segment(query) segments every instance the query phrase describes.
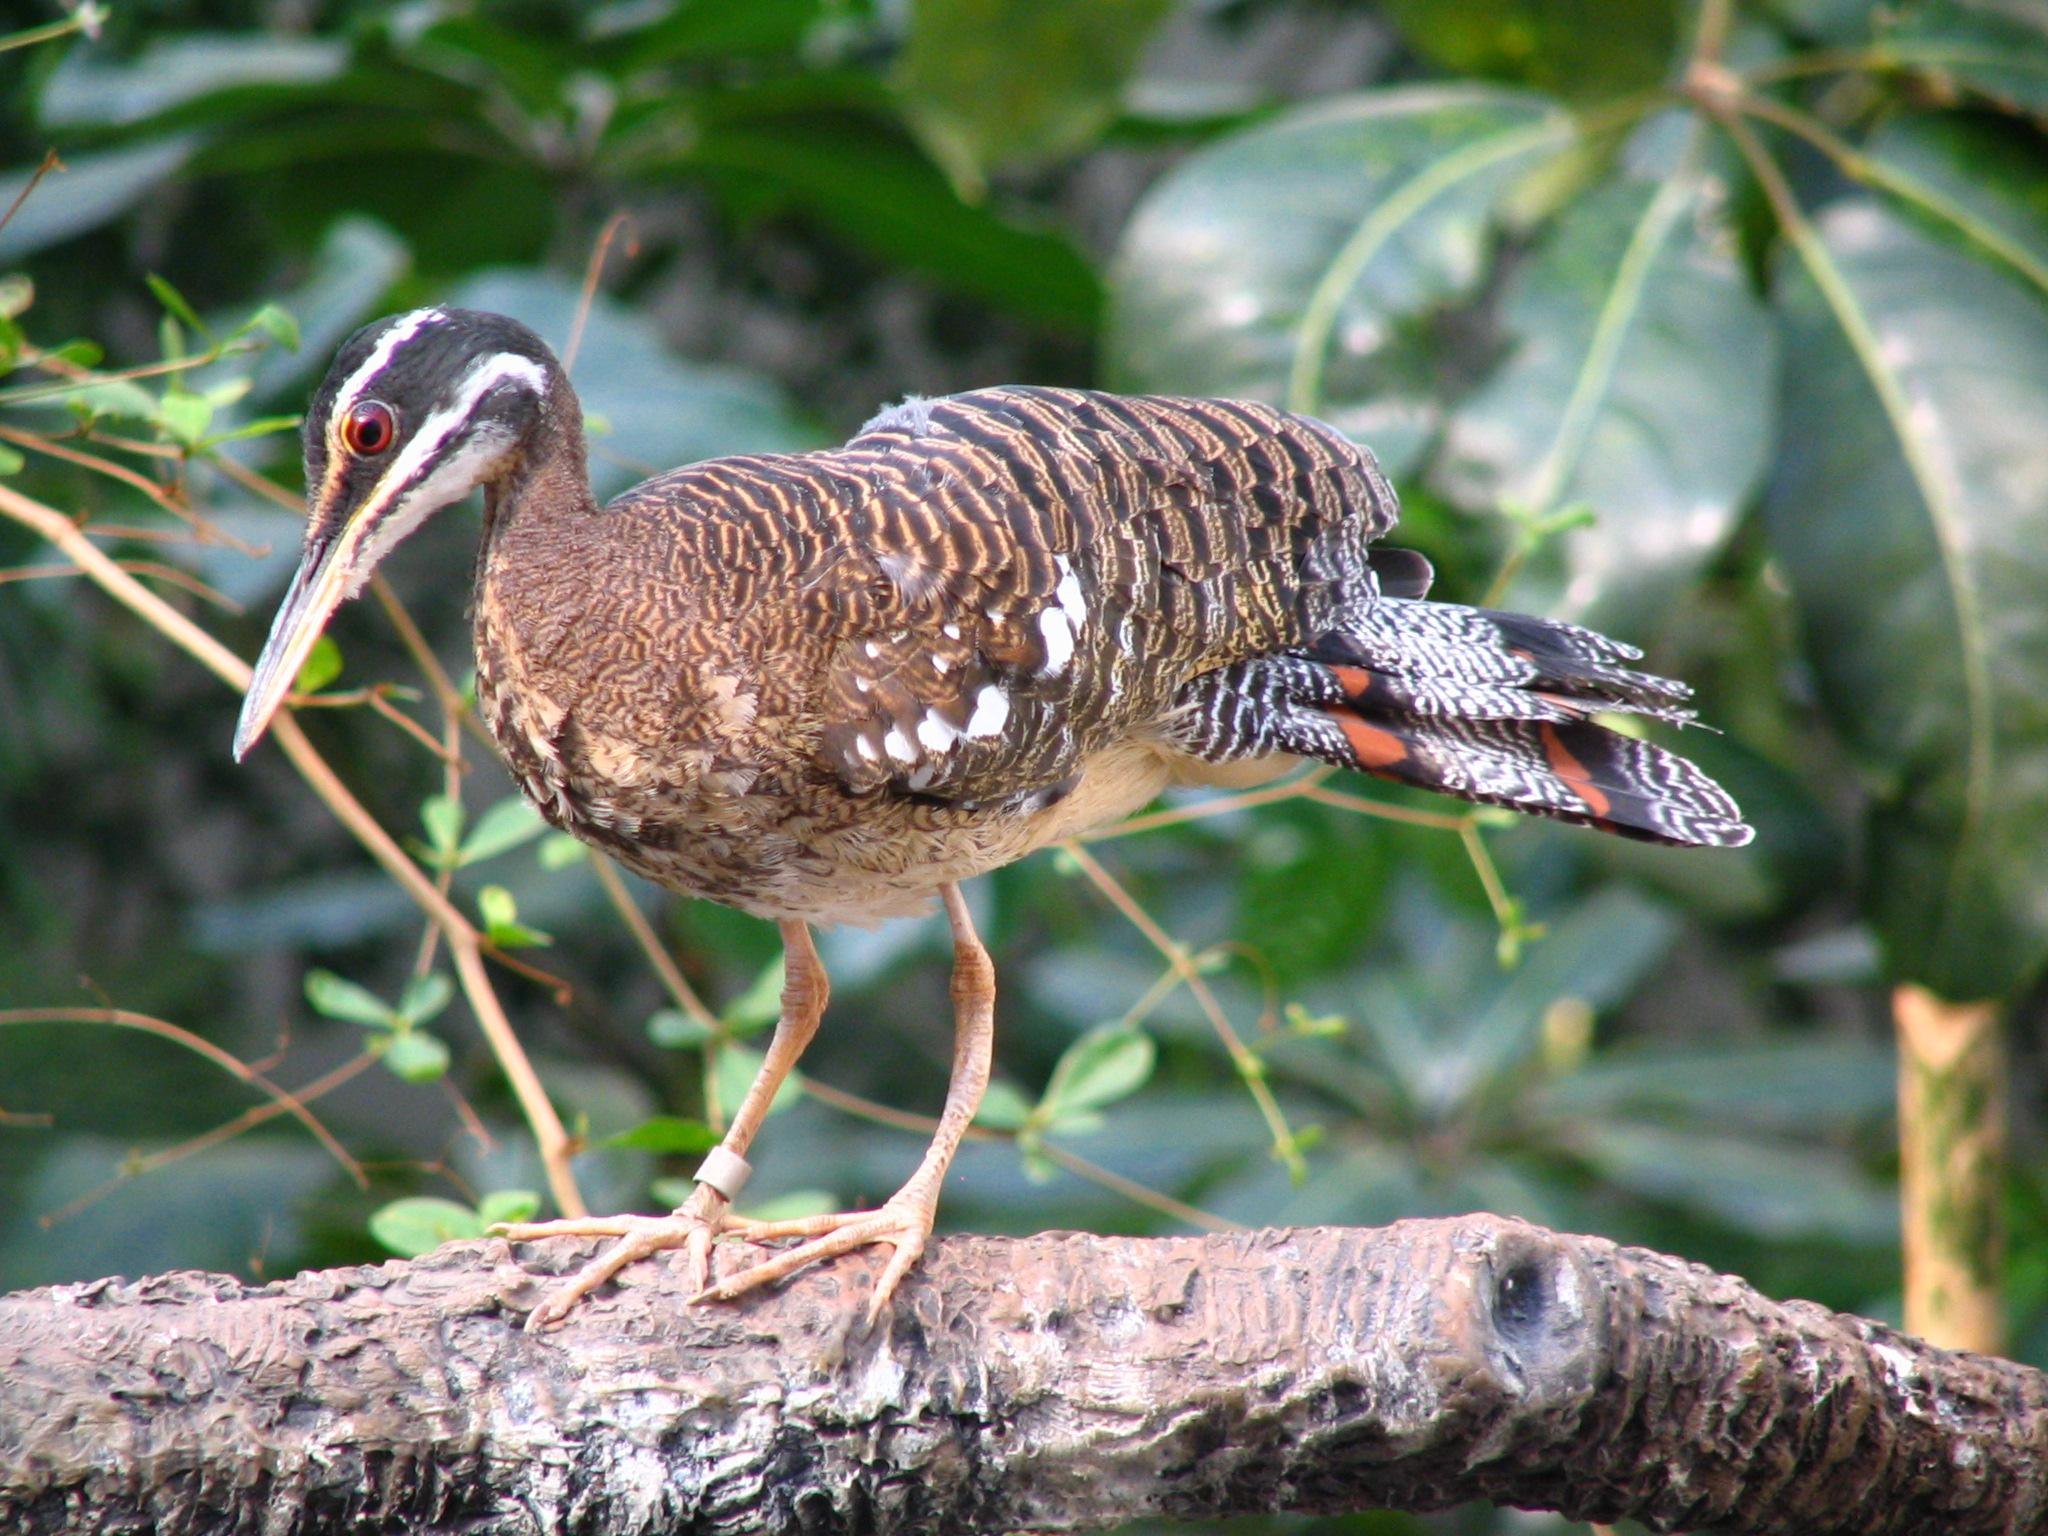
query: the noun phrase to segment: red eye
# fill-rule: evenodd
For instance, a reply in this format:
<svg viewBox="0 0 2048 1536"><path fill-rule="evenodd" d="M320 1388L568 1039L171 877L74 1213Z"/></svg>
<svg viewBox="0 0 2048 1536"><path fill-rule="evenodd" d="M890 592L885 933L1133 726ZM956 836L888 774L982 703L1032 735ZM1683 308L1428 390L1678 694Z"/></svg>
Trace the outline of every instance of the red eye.
<svg viewBox="0 0 2048 1536"><path fill-rule="evenodd" d="M388 405L375 401L359 403L351 410L343 426L343 441L354 454L374 456L386 450L395 438L397 427L395 414Z"/></svg>

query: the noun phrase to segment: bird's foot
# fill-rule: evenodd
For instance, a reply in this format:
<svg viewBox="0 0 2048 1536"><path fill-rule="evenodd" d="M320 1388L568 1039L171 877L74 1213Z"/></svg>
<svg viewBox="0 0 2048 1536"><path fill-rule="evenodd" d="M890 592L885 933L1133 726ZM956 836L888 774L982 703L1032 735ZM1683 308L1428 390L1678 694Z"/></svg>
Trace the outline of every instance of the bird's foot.
<svg viewBox="0 0 2048 1536"><path fill-rule="evenodd" d="M562 1237L608 1236L618 1239L532 1310L524 1327L535 1333L566 1317L580 1300L630 1265L664 1250L679 1249L683 1252L686 1277L694 1292L701 1294L709 1282L712 1241L726 1233L748 1238L764 1237L764 1224L733 1214L725 1196L709 1185L699 1185L686 1203L667 1216L626 1215L573 1218L545 1222L499 1224L490 1233L516 1243Z"/></svg>
<svg viewBox="0 0 2048 1536"><path fill-rule="evenodd" d="M728 1301L778 1281L807 1266L875 1243L888 1243L894 1250L870 1294L866 1317L871 1327L888 1305L899 1284L921 1256L934 1227L938 1188L912 1182L876 1210L834 1213L783 1221L750 1222L744 1235L751 1241L804 1237L806 1241L697 1292L690 1301Z"/></svg>

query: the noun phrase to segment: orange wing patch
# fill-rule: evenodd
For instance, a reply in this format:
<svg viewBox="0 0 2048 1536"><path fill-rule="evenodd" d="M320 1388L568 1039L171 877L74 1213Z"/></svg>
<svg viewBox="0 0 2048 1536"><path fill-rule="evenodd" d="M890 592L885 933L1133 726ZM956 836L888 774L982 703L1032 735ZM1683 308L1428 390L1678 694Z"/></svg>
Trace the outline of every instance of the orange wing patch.
<svg viewBox="0 0 2048 1536"><path fill-rule="evenodd" d="M1544 722L1538 727L1548 763L1559 779L1565 783L1594 817L1605 818L1611 815L1612 806L1608 796L1593 782L1590 774L1581 761L1574 756L1562 740L1553 724Z"/></svg>
<svg viewBox="0 0 2048 1536"><path fill-rule="evenodd" d="M1350 746L1360 767L1369 770L1386 769L1405 760L1409 750L1405 742L1395 733L1370 723L1356 715L1348 712L1332 710L1327 712L1338 725Z"/></svg>

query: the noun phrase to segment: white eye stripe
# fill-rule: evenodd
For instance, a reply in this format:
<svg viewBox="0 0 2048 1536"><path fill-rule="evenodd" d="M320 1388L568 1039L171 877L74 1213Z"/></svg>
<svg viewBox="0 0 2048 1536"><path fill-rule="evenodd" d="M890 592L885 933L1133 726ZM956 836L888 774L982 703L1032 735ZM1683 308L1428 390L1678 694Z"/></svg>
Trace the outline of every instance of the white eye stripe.
<svg viewBox="0 0 2048 1536"><path fill-rule="evenodd" d="M375 565L431 512L465 496L495 464L510 441L502 430L480 431L451 456L411 484L443 451L486 395L501 384L519 382L539 396L545 394L548 379L542 364L520 354L498 353L475 362L450 403L427 417L382 475L351 522L351 536L369 539L368 557L355 564L361 575L348 592L353 596ZM375 531L360 533L373 522Z"/></svg>
<svg viewBox="0 0 2048 1536"><path fill-rule="evenodd" d="M330 419L338 426L354 406L370 379L387 366L397 349L423 329L446 319L445 312L437 307L429 307L410 312L398 318L387 328L363 363L349 376L337 393Z"/></svg>

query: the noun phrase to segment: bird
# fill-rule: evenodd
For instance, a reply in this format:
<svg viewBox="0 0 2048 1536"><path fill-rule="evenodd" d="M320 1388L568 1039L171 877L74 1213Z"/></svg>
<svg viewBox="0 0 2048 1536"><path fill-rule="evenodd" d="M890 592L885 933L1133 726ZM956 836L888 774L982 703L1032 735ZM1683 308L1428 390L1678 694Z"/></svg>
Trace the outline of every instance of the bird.
<svg viewBox="0 0 2048 1536"><path fill-rule="evenodd" d="M529 1313L528 1328L549 1327L631 1263L679 1250L694 1301L731 1300L834 1256L876 1244L890 1249L866 1311L878 1319L931 1236L941 1184L990 1077L996 977L960 889L972 877L1126 816L1174 785L1248 786L1313 762L1661 844L1736 848L1753 836L1730 794L1687 759L1615 723L1624 714L1680 726L1694 720L1689 687L1635 668L1641 651L1575 624L1431 599L1428 559L1379 542L1397 521L1397 496L1369 450L1322 421L1257 402L1011 385L901 401L833 450L717 457L657 475L600 506L588 483L583 413L563 365L528 326L494 313L434 305L374 321L345 340L312 398L303 429L308 518L300 562L252 673L232 748L239 761L262 736L331 615L432 512L484 491L473 606L477 706L513 777L544 818L657 884L777 923L787 956L780 1017L758 1075L676 1211L508 1224L511 1241L601 1237L613 1241ZM768 1222L735 1213L756 1129L824 1014L830 986L811 929L927 912L937 899L952 930L955 1049L944 1107L928 1150L902 1189L874 1209ZM729 1236L783 1247L715 1283L712 1244Z"/></svg>

